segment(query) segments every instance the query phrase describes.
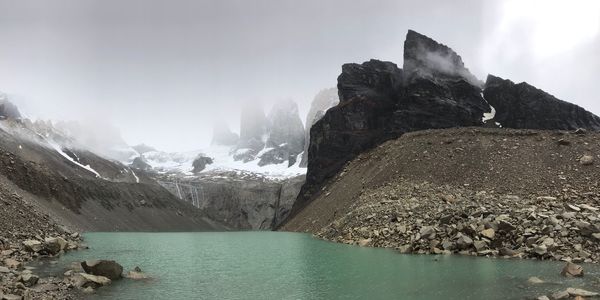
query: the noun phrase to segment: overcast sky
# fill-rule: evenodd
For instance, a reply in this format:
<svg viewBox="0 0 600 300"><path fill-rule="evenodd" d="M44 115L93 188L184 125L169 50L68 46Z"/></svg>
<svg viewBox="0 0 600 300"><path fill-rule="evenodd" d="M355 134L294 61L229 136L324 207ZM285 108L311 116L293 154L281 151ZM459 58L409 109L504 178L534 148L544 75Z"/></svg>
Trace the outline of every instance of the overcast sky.
<svg viewBox="0 0 600 300"><path fill-rule="evenodd" d="M238 132L239 104L245 101L262 102L266 109L275 101L291 98L298 102L303 120L313 97L321 89L334 86L343 63L364 61L373 58L402 63L403 44L406 31L410 28L436 39L457 51L474 74L484 80L488 73L518 81L526 81L562 99L576 103L600 115L598 90L600 75L600 1L511 0L507 1L451 1L245 0L37 0L0 0L0 91L10 94L25 114L36 118L76 120L103 120L117 126L129 144L143 142L168 151L192 150L209 144L213 121L224 118Z"/></svg>

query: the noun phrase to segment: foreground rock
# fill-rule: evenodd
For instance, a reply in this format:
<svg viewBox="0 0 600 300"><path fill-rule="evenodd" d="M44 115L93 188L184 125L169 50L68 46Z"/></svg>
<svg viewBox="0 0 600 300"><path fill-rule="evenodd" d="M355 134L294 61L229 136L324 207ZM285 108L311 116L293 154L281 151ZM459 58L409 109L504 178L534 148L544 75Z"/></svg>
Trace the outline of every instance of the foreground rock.
<svg viewBox="0 0 600 300"><path fill-rule="evenodd" d="M98 276L90 274L84 273L78 273L71 277L71 280L75 286L82 289L90 287L93 289L96 289L102 286L108 285L112 282L109 278L102 276Z"/></svg>

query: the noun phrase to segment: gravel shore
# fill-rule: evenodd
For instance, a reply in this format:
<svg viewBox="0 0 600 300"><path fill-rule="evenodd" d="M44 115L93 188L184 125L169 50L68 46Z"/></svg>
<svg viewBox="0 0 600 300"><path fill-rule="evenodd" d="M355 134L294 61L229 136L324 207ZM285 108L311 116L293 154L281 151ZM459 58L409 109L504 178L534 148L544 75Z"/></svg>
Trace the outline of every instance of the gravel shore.
<svg viewBox="0 0 600 300"><path fill-rule="evenodd" d="M526 197L483 191L474 191L467 188L455 188L448 186L439 186L428 183L412 184L407 181L396 184L389 184L363 194L346 215L342 216L315 234L321 238L336 242L366 246L393 248L405 253L432 254L447 254L454 253L478 256L497 256L559 260L578 262L595 263L600 262L600 202L597 194L579 194L572 190L566 190L558 197L533 195Z"/></svg>

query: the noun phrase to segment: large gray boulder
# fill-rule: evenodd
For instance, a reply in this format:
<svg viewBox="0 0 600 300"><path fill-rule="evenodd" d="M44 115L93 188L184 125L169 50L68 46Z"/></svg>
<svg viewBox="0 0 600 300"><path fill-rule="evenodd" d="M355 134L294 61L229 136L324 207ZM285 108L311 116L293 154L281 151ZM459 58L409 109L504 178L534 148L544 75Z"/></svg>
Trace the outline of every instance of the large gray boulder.
<svg viewBox="0 0 600 300"><path fill-rule="evenodd" d="M199 155L193 162L192 164L193 168L192 172L196 174L199 173L205 169L207 165L211 164L213 163L213 159L209 157L203 155Z"/></svg>
<svg viewBox="0 0 600 300"><path fill-rule="evenodd" d="M123 271L123 267L115 261L111 260L90 260L81 262L81 266L86 273L98 276L102 276L112 280L116 280L121 278Z"/></svg>

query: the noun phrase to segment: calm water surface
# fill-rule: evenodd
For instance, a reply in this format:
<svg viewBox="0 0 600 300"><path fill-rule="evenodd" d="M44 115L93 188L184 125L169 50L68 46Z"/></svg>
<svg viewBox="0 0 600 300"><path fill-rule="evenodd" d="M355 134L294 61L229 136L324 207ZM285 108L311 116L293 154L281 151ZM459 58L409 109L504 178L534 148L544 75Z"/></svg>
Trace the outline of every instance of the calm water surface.
<svg viewBox="0 0 600 300"><path fill-rule="evenodd" d="M525 299L570 287L581 287L595 291L600 291L600 267L585 265L586 275L584 279L564 279L559 274L562 263L519 260L489 259L452 256L402 255L390 250L357 247L320 241L305 234L273 232L226 232L222 233L89 233L84 235L89 250L67 253L56 264L40 263L37 273L48 274L63 272L71 262L89 259L113 259L122 264L127 271L138 265L155 279L147 281L120 280L92 295L91 299ZM527 279L532 276L539 277L549 283L534 286L527 284Z"/></svg>

